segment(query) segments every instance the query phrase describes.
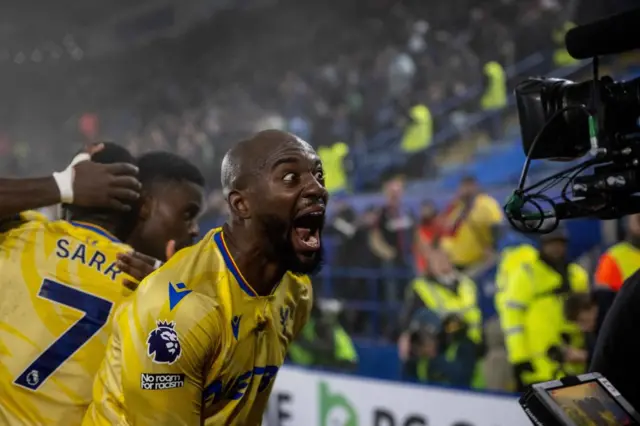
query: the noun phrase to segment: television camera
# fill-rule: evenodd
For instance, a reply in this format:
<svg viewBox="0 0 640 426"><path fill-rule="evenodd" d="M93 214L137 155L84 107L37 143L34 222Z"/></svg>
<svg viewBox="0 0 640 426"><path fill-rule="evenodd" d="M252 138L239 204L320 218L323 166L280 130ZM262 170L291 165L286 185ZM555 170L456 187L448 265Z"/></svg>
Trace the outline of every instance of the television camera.
<svg viewBox="0 0 640 426"><path fill-rule="evenodd" d="M607 76L599 77L599 56L620 53L640 47L640 9L635 9L590 24L574 28L567 33L565 41L568 53L576 59L592 58L593 79L583 82L574 82L562 79L541 77L529 78L517 85L515 95L522 137L522 143L526 158L518 186L505 204L505 213L511 225L522 232L545 233L553 231L562 219L586 217L613 219L640 211L640 178L640 77L626 82L616 81ZM544 160L572 162L571 167L528 186L527 179L532 160ZM547 192L554 187L558 188L553 196ZM576 160L587 157L584 161L575 164Z"/></svg>

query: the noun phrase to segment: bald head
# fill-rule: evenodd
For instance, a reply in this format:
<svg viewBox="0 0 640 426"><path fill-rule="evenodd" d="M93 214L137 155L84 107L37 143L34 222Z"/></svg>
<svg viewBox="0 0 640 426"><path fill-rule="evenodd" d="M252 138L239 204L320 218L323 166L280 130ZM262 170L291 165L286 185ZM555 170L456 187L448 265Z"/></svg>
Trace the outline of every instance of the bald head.
<svg viewBox="0 0 640 426"><path fill-rule="evenodd" d="M258 178L268 165L270 158L278 151L287 146L313 152L313 148L308 143L289 133L278 130L266 130L255 134L251 138L238 142L226 153L221 165L221 183L226 198L232 190L245 190L254 179Z"/></svg>

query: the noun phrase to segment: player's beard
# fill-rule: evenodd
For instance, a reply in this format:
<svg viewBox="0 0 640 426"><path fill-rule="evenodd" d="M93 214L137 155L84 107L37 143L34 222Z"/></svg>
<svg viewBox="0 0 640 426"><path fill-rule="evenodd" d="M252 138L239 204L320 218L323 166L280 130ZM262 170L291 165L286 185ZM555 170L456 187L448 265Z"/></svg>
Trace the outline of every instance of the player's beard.
<svg viewBox="0 0 640 426"><path fill-rule="evenodd" d="M260 227L263 235L267 242L267 255L269 260L280 263L287 270L297 275L314 275L320 271L324 262L324 250L322 244L320 249L313 253L313 257L308 257L303 261L296 252L292 240L292 235L293 229L287 221L284 221L276 215L266 215L259 218Z"/></svg>

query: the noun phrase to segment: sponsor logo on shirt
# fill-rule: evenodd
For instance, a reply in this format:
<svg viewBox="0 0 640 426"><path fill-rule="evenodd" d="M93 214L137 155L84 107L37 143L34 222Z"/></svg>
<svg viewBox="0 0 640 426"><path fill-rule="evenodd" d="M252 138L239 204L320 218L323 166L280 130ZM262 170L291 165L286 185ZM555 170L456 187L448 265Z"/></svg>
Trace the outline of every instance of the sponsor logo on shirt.
<svg viewBox="0 0 640 426"><path fill-rule="evenodd" d="M241 400L254 383L258 384L258 392L262 392L268 389L273 382L279 370L279 366L275 365L268 365L263 367L256 367L239 375L230 378L226 380L220 378L207 385L203 391L203 399L206 403L215 404L220 401L225 400Z"/></svg>
<svg viewBox="0 0 640 426"><path fill-rule="evenodd" d="M178 335L175 329L175 323L166 321L157 321L157 327L149 333L147 341L147 353L154 363L161 364L172 364L180 358L181 354L181 348Z"/></svg>
<svg viewBox="0 0 640 426"><path fill-rule="evenodd" d="M185 374L155 374L141 373L141 388L144 390L162 390L178 388L182 388L184 385Z"/></svg>

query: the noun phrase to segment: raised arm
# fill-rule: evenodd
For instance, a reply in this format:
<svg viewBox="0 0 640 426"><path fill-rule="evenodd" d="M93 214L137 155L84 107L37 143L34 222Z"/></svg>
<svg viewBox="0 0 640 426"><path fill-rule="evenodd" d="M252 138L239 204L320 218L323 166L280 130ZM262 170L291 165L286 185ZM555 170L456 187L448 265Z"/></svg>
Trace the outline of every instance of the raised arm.
<svg viewBox="0 0 640 426"><path fill-rule="evenodd" d="M136 177L137 169L134 165L125 163L105 164L98 164L87 160L71 165L64 171L47 177L19 179L0 179L0 220L9 219L23 211L42 208L63 202L88 207L104 207L125 210L130 209L129 202L134 201L139 197L140 185Z"/></svg>
<svg viewBox="0 0 640 426"><path fill-rule="evenodd" d="M53 176L48 177L24 179L0 179L0 219L8 219L21 212L28 210L32 210L60 203L60 193Z"/></svg>

